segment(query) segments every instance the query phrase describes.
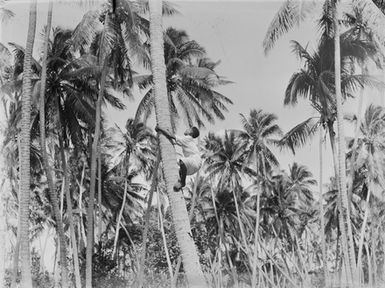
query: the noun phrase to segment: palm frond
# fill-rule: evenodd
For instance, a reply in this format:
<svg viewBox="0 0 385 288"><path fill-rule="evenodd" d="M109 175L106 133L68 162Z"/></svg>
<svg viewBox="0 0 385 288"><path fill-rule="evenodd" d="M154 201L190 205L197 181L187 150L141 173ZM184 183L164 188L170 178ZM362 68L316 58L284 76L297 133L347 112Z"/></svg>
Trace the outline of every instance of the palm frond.
<svg viewBox="0 0 385 288"><path fill-rule="evenodd" d="M99 11L90 11L85 14L82 19L79 23L74 30L72 37L72 44L75 50L79 50L80 48L87 49L91 45L95 38L98 33L102 31L103 26L99 19Z"/></svg>
<svg viewBox="0 0 385 288"><path fill-rule="evenodd" d="M290 148L295 155L295 148L301 147L309 141L311 137L315 134L320 124L320 121L318 117L311 117L301 123L297 125L284 135L284 136L279 142L279 146L282 148Z"/></svg>
<svg viewBox="0 0 385 288"><path fill-rule="evenodd" d="M312 2L301 0L286 0L277 12L269 26L268 30L266 34L263 42L263 46L265 54L266 54L272 49L279 38L298 25L305 20L305 19L314 8L315 1L310 1Z"/></svg>

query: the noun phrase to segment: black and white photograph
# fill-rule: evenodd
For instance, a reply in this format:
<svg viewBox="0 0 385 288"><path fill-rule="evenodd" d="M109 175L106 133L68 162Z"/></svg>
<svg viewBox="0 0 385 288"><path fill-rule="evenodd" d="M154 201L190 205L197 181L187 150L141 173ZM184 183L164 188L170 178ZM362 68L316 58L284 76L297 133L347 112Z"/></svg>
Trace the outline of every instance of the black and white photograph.
<svg viewBox="0 0 385 288"><path fill-rule="evenodd" d="M385 288L385 0L0 0L0 288L358 288Z"/></svg>

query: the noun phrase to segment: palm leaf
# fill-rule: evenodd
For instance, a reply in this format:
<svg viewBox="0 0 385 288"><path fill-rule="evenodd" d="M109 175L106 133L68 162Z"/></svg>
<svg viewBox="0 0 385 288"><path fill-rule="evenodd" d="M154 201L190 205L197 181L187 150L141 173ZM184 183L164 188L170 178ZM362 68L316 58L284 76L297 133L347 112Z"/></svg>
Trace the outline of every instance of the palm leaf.
<svg viewBox="0 0 385 288"><path fill-rule="evenodd" d="M274 17L272 21L269 26L268 30L266 34L263 42L263 46L265 54L266 54L272 49L279 38L298 25L305 20L305 19L313 9L316 1L292 0L286 0Z"/></svg>
<svg viewBox="0 0 385 288"><path fill-rule="evenodd" d="M301 123L297 125L284 135L284 136L279 142L279 146L282 148L290 148L295 155L295 149L304 145L305 145L316 132L320 124L320 121L318 117L311 117Z"/></svg>

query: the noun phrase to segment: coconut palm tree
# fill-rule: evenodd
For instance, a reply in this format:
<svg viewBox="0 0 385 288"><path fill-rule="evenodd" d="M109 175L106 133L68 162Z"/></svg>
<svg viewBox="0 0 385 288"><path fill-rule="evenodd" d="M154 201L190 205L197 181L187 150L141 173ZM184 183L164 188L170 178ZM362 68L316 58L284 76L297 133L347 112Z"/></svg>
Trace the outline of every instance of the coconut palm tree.
<svg viewBox="0 0 385 288"><path fill-rule="evenodd" d="M35 34L36 26L36 0L32 0L30 4L29 24L27 37L26 50L23 67L24 67L22 107L22 113L20 139L20 177L19 200L19 223L18 234L20 234L20 249L22 278L21 281L21 287L25 288L32 287L30 256L29 233L29 214L30 192L31 177L30 176L30 133L31 105L32 91L31 78L32 74L31 65Z"/></svg>
<svg viewBox="0 0 385 288"><path fill-rule="evenodd" d="M147 179L151 176L152 168L154 160L156 138L151 129L146 126L145 124L136 122L135 120L131 118L127 120L125 127L125 131L123 131L117 126L111 128L106 131L106 136L104 140L105 146L109 150L113 157L111 160L112 164L111 170L112 169L116 170L115 173L124 175L127 173L126 169L130 166L136 167L139 172L143 172Z"/></svg>
<svg viewBox="0 0 385 288"><path fill-rule="evenodd" d="M347 278L352 284L357 283L357 279L355 271L355 255L352 230L350 219L350 215L347 191L346 182L345 143L345 139L343 119L342 93L341 84L341 55L340 42L339 5L338 0L333 4L334 41L334 61L336 102L338 137L338 163L339 173L338 173L340 197L340 216L340 223L342 234L342 242L344 249L345 260L348 276Z"/></svg>
<svg viewBox="0 0 385 288"><path fill-rule="evenodd" d="M164 50L166 65L166 70L167 88L172 116L172 124L174 129L176 126L176 122L182 114L190 126L196 125L202 127L204 126L203 118L213 124L215 117L224 120L223 112L227 112L226 104L232 104L231 100L225 96L214 90L216 87L230 83L216 74L215 69L219 62L215 63L205 57L205 49L195 41L190 39L185 31L172 28L168 28L165 33L165 41ZM135 118L146 122L152 113L154 106L154 100L152 75L141 75L134 78L140 88L147 91L139 104Z"/></svg>
<svg viewBox="0 0 385 288"><path fill-rule="evenodd" d="M68 275L66 243L62 218L59 208L57 195L52 176L52 170L49 162L46 148L45 121L45 96L47 76L47 64L48 52L49 36L51 28L52 18L52 9L53 5L52 1L49 1L48 10L47 22L45 34L43 57L40 88L40 98L39 113L40 117L39 121L40 125L40 136L43 164L49 188L50 198L51 199L55 218L57 225L57 229L60 246L60 262L62 275L61 282L62 287L68 287Z"/></svg>
<svg viewBox="0 0 385 288"><path fill-rule="evenodd" d="M159 144L163 168L163 172L170 203L177 238L180 248L188 283L190 287L206 287L205 279L202 271L194 242L191 236L191 230L186 207L180 193L173 192L173 185L178 181L178 171L177 171L175 150L171 142L164 135L159 135ZM162 24L162 1L154 0L149 1L150 15L150 27L151 61L153 80L154 84L155 108L157 125L164 130L171 130L171 119L169 107L166 79L166 67L165 67Z"/></svg>
<svg viewBox="0 0 385 288"><path fill-rule="evenodd" d="M385 189L385 181L383 167L385 159L384 158L384 145L383 145L385 134L385 116L384 109L378 106L370 105L365 112L364 118L360 126L361 137L358 139L357 148L358 152L356 150L352 149L349 157L353 157L353 153L357 153L355 157L356 161L354 163L355 167L350 167L350 170L355 171L360 171L363 178L363 185L367 187L366 200L367 204L365 209L364 218L361 229L360 238L358 248L357 267L360 267L364 237L366 227L370 209L370 199L374 197L379 199L383 199L382 191Z"/></svg>
<svg viewBox="0 0 385 288"><path fill-rule="evenodd" d="M247 118L241 113L241 121L245 132L241 135L247 143L247 160L251 165L255 164L255 169L258 173L258 177L265 178L267 171L269 171L273 168L278 166L278 160L268 146L276 144L278 141L274 138L281 135L281 131L279 127L275 122L278 118L273 114L265 113L261 110L254 110L256 109L250 111L250 116ZM257 260L257 251L260 215L260 203L261 191L258 184L259 182L257 179L256 186L259 191L257 191L256 215L256 222L254 231L255 235L254 244L254 259ZM255 261L252 272L252 286L256 286L256 261Z"/></svg>

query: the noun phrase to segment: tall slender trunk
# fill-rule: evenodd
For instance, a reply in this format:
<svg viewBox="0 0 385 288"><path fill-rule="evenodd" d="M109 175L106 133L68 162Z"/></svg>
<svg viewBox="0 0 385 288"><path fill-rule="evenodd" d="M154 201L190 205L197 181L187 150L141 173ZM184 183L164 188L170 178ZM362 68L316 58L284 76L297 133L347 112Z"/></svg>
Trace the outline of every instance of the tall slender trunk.
<svg viewBox="0 0 385 288"><path fill-rule="evenodd" d="M257 283L256 284L257 278L256 279L257 274L258 256L257 250L258 250L259 235L259 231L260 211L260 195L262 192L261 186L258 185L257 189L259 189L257 196L256 219L254 235L254 243L253 260L252 271L252 279L251 284L252 282L252 287L256 287ZM256 171L258 174L258 158L256 155L255 167L256 165Z"/></svg>
<svg viewBox="0 0 385 288"><path fill-rule="evenodd" d="M107 72L107 56L103 61L103 68L100 81L100 87L96 104L96 117L94 139L93 139L91 155L91 162L90 175L91 173L89 200L87 212L87 236L86 259L86 288L92 288L92 261L94 241L94 210L96 178L97 155L98 151L97 151L99 140L101 128L101 105L105 87ZM106 22L107 22L108 17L107 15Z"/></svg>
<svg viewBox="0 0 385 288"><path fill-rule="evenodd" d="M336 0L334 4L334 16L333 18L334 22L335 66L335 76L336 98L337 117L338 135L338 150L339 154L338 161L339 175L341 206L341 214L344 224L340 229L345 233L347 240L343 245L347 247L348 255L344 255L346 264L347 262L348 279L354 283L356 282L355 263L355 255L352 231L350 219L349 205L346 186L346 175L345 152L345 138L343 120L343 112L341 86L341 68L340 39L339 16L339 5L338 0Z"/></svg>
<svg viewBox="0 0 385 288"><path fill-rule="evenodd" d="M95 195L97 160L100 134L101 132L101 108L103 96L104 94L108 69L108 54L105 46L107 46L106 35L110 20L110 16L107 12L104 22L102 35L99 42L99 54L98 61L99 65L102 65L102 72L99 80L100 85L98 93L98 97L96 103L95 130L91 148L90 187L89 200L87 212L87 236L86 259L86 288L92 288L92 261L94 241L94 211Z"/></svg>
<svg viewBox="0 0 385 288"><path fill-rule="evenodd" d="M157 184L158 168L159 168L160 160L160 154L159 147L157 147L158 151L157 152L157 156L155 164L153 170L151 186L149 191L149 195L148 200L146 212L144 218L144 224L142 240L142 246L143 246L141 255L140 260L139 269L137 278L138 288L142 288L144 280L144 272L147 244L147 240L149 227L149 223L153 194L156 188Z"/></svg>
<svg viewBox="0 0 385 288"><path fill-rule="evenodd" d="M101 208L102 198L102 158L100 146L99 144L98 163L98 207L98 241L101 242L102 228L102 210Z"/></svg>
<svg viewBox="0 0 385 288"><path fill-rule="evenodd" d="M162 133L159 137L161 156L165 181L170 203L176 235L180 248L187 280L190 287L206 287L207 285L201 267L196 247L191 235L191 229L185 204L182 193L173 191L173 186L178 180L178 173L175 149L172 144ZM156 119L158 126L163 129L171 131L171 120L168 101L166 81L163 38L162 23L162 0L152 0L149 2L150 18L151 56L152 71L154 84Z"/></svg>
<svg viewBox="0 0 385 288"><path fill-rule="evenodd" d="M358 138L360 129L362 112L364 108L363 106L364 92L364 88L361 88L357 110L357 117L355 125L354 133L354 137L353 141L352 150L350 161L350 175L348 185L348 197L350 203L352 197L355 174L355 171L354 166L356 159L356 152L358 145ZM362 74L367 75L368 71L367 67L366 66L362 68Z"/></svg>
<svg viewBox="0 0 385 288"><path fill-rule="evenodd" d="M21 131L20 134L21 148L19 152L20 162L19 215L20 213L20 249L21 271L21 288L28 288L32 287L31 262L30 256L29 229L29 216L30 194L30 185L31 181L30 176L30 148L31 136L30 131L31 115L32 85L31 81L32 75L32 54L33 50L36 26L36 8L37 4L36 0L31 0L30 4L29 23L24 60L23 73L23 93L21 101L22 107Z"/></svg>
<svg viewBox="0 0 385 288"><path fill-rule="evenodd" d="M73 217L72 203L70 191L70 185L69 168L68 170L66 155L65 150L62 144L64 142L61 140L59 140L61 148L62 168L64 175L64 189L66 197L67 210L67 214L70 228L70 234L71 238L72 248L74 267L74 271L76 288L81 288L81 282L79 262L78 247L76 239L74 222ZM63 131L60 128L59 131Z"/></svg>
<svg viewBox="0 0 385 288"><path fill-rule="evenodd" d="M15 250L13 256L12 271L11 288L15 288L17 284L17 278L19 270L18 267L20 255L20 234L19 230L20 224L20 219L18 222L18 229L15 246Z"/></svg>
<svg viewBox="0 0 385 288"><path fill-rule="evenodd" d="M360 238L358 246L357 266L357 271L361 271L362 255L363 246L365 238L365 231L369 214L370 210L370 203L369 205L370 197L370 189L369 187L367 194L364 216L362 227L361 226Z"/></svg>
<svg viewBox="0 0 385 288"><path fill-rule="evenodd" d="M40 92L39 115L41 149L43 161L43 165L47 179L51 204L53 208L54 216L56 223L56 229L59 239L61 275L61 283L62 287L68 287L68 280L67 253L66 243L63 223L60 209L59 209L57 193L55 187L52 175L52 170L50 165L46 148L45 118L45 95L47 76L47 66L48 48L49 36L51 28L52 18L52 12L53 2L50 0L48 7L47 23L46 27L44 43L44 53L43 57L41 79ZM60 101L57 98L56 101Z"/></svg>
<svg viewBox="0 0 385 288"><path fill-rule="evenodd" d="M125 179L124 192L122 201L122 205L118 215L117 223L116 225L114 241L113 246L112 257L114 258L117 251L117 246L118 238L119 234L120 224L123 214L125 206L127 195L127 188L128 190L127 183L127 179Z"/></svg>
<svg viewBox="0 0 385 288"><path fill-rule="evenodd" d="M0 186L0 188L0 193L1 191L0 199L0 243L6 243L7 225L6 220L5 203L4 190L3 192ZM4 283L5 269L7 251L6 247L2 247L4 248L0 250L0 283ZM0 177L3 176L1 170L0 172ZM2 160L1 158L0 161Z"/></svg>
<svg viewBox="0 0 385 288"><path fill-rule="evenodd" d="M319 159L320 171L319 188L320 192L319 193L319 197L320 205L319 203L320 218L320 222L321 244L322 255L323 265L323 270L325 282L326 287L328 287L328 280L329 280L328 276L327 257L326 249L325 228L324 217L323 196L323 162L322 147L323 149L322 125L320 125L319 132Z"/></svg>

